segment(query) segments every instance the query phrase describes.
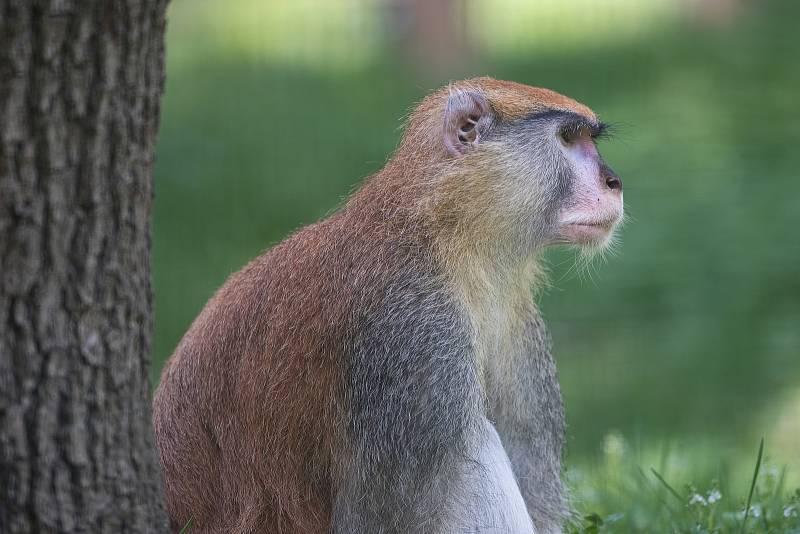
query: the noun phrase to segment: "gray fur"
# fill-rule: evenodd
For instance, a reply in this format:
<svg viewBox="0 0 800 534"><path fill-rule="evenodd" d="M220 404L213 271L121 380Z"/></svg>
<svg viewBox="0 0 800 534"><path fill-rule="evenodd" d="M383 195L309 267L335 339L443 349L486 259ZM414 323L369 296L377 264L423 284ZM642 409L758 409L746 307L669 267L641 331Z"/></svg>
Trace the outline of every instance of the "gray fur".
<svg viewBox="0 0 800 534"><path fill-rule="evenodd" d="M488 417L493 421L509 455L519 485L538 532L547 533L560 532L560 527L569 510L561 478L561 458L564 445L565 417L555 363L551 355L551 344L543 321L531 305L531 315L526 336L521 337L514 353L497 355L495 362L507 359L502 365L509 365L516 370L512 377L504 376L502 381L497 378L491 365L487 370Z"/></svg>
<svg viewBox="0 0 800 534"><path fill-rule="evenodd" d="M532 307L528 335L518 341L514 354L497 354L494 362L508 361L517 368L513 383L499 381L490 366L482 384L477 373L470 319L439 277L430 259L397 254L397 270L384 290L385 298L373 307L358 311L356 337L352 339L345 394L350 456L336 496L333 515L334 533L525 533L526 517L520 517L517 505L523 497L538 532L556 533L567 509L560 479L560 462L564 431L564 415L555 370L544 325ZM516 476L520 489L509 492L508 478ZM502 444L489 420L495 422Z"/></svg>
<svg viewBox="0 0 800 534"><path fill-rule="evenodd" d="M398 258L405 266L386 287L384 300L374 309L361 310L357 337L353 341L347 384L348 422L352 456L335 501L333 519L335 533L373 533L377 534L439 532L453 520L449 510L451 500L473 453L483 402L470 343L469 328L463 313L441 283L425 266L407 258Z"/></svg>

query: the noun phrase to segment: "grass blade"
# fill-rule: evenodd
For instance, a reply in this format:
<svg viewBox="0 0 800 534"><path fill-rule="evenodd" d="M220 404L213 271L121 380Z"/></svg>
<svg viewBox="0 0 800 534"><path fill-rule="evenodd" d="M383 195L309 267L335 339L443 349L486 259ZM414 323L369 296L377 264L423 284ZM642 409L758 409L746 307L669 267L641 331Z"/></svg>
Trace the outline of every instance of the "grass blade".
<svg viewBox="0 0 800 534"><path fill-rule="evenodd" d="M667 489L681 504L684 504L684 500L666 481L655 469L651 467L651 471L655 476Z"/></svg>
<svg viewBox="0 0 800 534"><path fill-rule="evenodd" d="M190 517L190 518L187 523L183 526L179 532L179 534L187 534L191 528L191 527L193 523L193 517Z"/></svg>
<svg viewBox="0 0 800 534"><path fill-rule="evenodd" d="M780 502L780 500L784 493L787 470L787 468L785 465L781 470L780 476L776 485L773 492L772 500L773 506Z"/></svg>
<svg viewBox="0 0 800 534"><path fill-rule="evenodd" d="M764 443L764 439L762 436L760 443L758 454L753 477L751 483L746 505L745 514L738 534L744 533L746 525L749 515L752 499L762 459Z"/></svg>

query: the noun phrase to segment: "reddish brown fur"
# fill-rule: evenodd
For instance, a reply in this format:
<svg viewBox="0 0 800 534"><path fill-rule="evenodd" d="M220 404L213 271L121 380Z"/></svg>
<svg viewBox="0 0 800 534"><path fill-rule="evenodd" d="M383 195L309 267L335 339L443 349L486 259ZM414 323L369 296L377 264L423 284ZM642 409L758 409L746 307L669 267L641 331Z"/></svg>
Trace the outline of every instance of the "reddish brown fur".
<svg viewBox="0 0 800 534"><path fill-rule="evenodd" d="M369 179L340 213L302 230L259 257L229 279L206 306L182 340L165 369L154 402L154 426L166 478L168 506L175 531L193 517L193 532L243 533L258 532L315 533L329 532L333 491L339 470L347 468L335 462L347 441L340 431L344 403L342 349L352 315L381 298L381 272L390 272L397 257L390 258L381 243L401 240L411 247L429 247L436 233L429 185L448 158L440 137L443 110L450 90L466 88L481 90L501 118L514 118L547 108L568 109L593 117L590 109L555 92L481 77L441 89L424 99L410 118L402 144L385 169Z"/></svg>
<svg viewBox="0 0 800 534"><path fill-rule="evenodd" d="M321 532L326 530L330 512L330 450L333 445L334 386L339 380L336 325L342 324L347 301L335 294L338 285L323 256L331 252L323 234L337 233L336 219L311 226L262 256L227 281L193 324L168 365L155 399L156 433L165 466L169 506L176 528L192 516L197 527L213 532L250 532L274 525L285 525L284 532ZM227 519L239 517L238 524L227 524Z"/></svg>

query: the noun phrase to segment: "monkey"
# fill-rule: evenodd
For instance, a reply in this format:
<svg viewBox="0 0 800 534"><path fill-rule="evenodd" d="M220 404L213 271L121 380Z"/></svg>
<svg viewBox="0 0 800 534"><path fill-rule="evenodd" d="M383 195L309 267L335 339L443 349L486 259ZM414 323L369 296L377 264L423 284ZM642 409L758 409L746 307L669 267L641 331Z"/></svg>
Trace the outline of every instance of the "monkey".
<svg viewBox="0 0 800 534"><path fill-rule="evenodd" d="M410 533L559 533L572 510L561 479L565 415L549 336L533 295L544 282L543 249L561 244L587 251L602 249L612 237L623 214L622 181L601 158L595 142L607 129L589 107L551 90L483 77L451 83L426 96L412 112L394 155L333 214L292 234L228 278L199 314L165 366L153 403L154 432L163 470L171 528L176 531L191 520L193 533L377 534Z"/></svg>

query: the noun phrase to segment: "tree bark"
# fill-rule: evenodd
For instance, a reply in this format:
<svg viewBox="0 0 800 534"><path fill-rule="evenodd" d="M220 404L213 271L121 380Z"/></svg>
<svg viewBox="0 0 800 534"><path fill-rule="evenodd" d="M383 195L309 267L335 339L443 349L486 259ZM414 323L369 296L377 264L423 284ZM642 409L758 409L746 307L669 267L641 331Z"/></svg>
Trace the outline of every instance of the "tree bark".
<svg viewBox="0 0 800 534"><path fill-rule="evenodd" d="M0 529L1 533L97 532L118 533L167 531L161 477L151 429L149 374L152 322L152 289L150 275L152 171L164 74L165 0L0 0Z"/></svg>
<svg viewBox="0 0 800 534"><path fill-rule="evenodd" d="M452 71L454 67L465 64L473 52L466 26L466 2L462 0L387 0L387 36L393 36L401 54L411 61L415 67L429 74L439 72L444 68Z"/></svg>

